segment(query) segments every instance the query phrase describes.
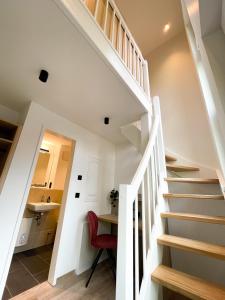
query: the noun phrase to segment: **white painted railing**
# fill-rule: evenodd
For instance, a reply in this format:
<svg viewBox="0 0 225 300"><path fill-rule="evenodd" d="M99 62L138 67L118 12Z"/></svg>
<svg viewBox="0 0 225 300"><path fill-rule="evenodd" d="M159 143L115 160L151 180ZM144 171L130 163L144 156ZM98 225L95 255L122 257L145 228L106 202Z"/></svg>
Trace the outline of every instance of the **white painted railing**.
<svg viewBox="0 0 225 300"><path fill-rule="evenodd" d="M117 7L113 0L80 0L88 10L90 14L95 20L97 24L100 28L112 46L116 51L135 81L136 81L142 90L144 91L148 98L150 98L149 83L148 66L147 62L143 57L140 50L135 41Z"/></svg>
<svg viewBox="0 0 225 300"><path fill-rule="evenodd" d="M116 300L124 300L141 299L140 294L144 294L141 290L145 278L150 281L150 274L147 267L148 258L151 254L151 237L152 229L156 221L156 208L161 198L159 194L160 192L160 186L164 180L166 173L165 157L163 141L159 102L157 97L153 102L153 116L152 125L150 132L149 140L141 161L130 185L120 185L119 208L118 242L117 259L117 275Z"/></svg>

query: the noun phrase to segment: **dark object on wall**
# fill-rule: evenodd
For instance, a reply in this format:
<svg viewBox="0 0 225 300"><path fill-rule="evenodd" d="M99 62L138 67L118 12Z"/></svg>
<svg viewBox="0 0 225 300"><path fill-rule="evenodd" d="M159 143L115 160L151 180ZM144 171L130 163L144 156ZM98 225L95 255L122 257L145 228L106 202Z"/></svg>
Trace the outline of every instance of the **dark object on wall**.
<svg viewBox="0 0 225 300"><path fill-rule="evenodd" d="M9 153L14 140L17 129L17 126L13 124L0 120L0 178L5 166Z"/></svg>
<svg viewBox="0 0 225 300"><path fill-rule="evenodd" d="M48 75L49 75L47 71L45 70L41 70L40 72L39 79L40 81L45 83L45 81L46 83L48 79Z"/></svg>
<svg viewBox="0 0 225 300"><path fill-rule="evenodd" d="M109 124L109 117L105 117L104 120L104 124L107 125Z"/></svg>
<svg viewBox="0 0 225 300"><path fill-rule="evenodd" d="M78 180L82 180L82 175L78 175Z"/></svg>
<svg viewBox="0 0 225 300"><path fill-rule="evenodd" d="M80 197L80 193L75 193L75 198L79 198Z"/></svg>
<svg viewBox="0 0 225 300"><path fill-rule="evenodd" d="M113 189L110 193L111 205L114 207L116 207L116 201L120 200L119 199L119 192L117 190Z"/></svg>

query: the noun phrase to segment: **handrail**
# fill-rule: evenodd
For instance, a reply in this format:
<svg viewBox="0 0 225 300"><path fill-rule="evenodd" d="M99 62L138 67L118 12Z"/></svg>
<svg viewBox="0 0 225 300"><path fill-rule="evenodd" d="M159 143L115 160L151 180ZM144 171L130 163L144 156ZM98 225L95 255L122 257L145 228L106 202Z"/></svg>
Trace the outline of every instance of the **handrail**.
<svg viewBox="0 0 225 300"><path fill-rule="evenodd" d="M141 296L146 293L146 287L150 282L150 272L149 265L152 256L156 257L157 255L153 255L151 251L156 251L156 246L152 247L152 238L153 240L152 229L154 225L162 224L160 214L156 213L158 208L166 207L162 195L162 188L166 174L165 156L160 113L159 100L155 98L153 101L153 122L149 134L149 139L142 158L139 164L131 183L127 185L120 185L119 194L119 212L118 235L117 264L117 274L116 299L119 300L145 299ZM155 245L157 244L155 239Z"/></svg>
<svg viewBox="0 0 225 300"><path fill-rule="evenodd" d="M94 19L99 28L102 32L118 55L122 62L126 67L129 72L133 78L150 100L149 82L148 69L148 63L144 58L135 40L127 26L125 21L120 12L117 6L113 0L80 0L89 13Z"/></svg>

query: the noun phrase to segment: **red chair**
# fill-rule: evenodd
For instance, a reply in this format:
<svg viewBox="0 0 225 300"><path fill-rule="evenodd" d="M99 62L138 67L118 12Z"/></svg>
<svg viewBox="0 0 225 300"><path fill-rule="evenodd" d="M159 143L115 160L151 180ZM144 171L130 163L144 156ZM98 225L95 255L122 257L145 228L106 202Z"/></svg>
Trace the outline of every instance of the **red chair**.
<svg viewBox="0 0 225 300"><path fill-rule="evenodd" d="M98 235L98 219L96 215L93 211L89 211L87 215L88 224L89 228L90 242L93 247L97 249L99 249L98 253L92 265L91 269L91 273L86 284L86 288L88 285L91 279L99 260L104 250L105 248L111 261L112 271L113 269L114 278L116 275L115 270L116 262L115 264L115 259L113 255L113 249L116 249L117 245L117 238L115 235L109 234L102 234Z"/></svg>

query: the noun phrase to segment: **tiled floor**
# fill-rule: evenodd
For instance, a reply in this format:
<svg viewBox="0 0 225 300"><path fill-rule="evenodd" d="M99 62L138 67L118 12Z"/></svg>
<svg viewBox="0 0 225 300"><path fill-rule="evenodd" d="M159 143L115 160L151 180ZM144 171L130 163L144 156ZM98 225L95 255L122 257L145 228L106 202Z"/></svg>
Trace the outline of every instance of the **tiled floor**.
<svg viewBox="0 0 225 300"><path fill-rule="evenodd" d="M115 300L115 285L116 283L111 270L109 261L104 261L98 265L91 281L87 289L85 285L90 274L90 270L87 271L78 276L73 272L70 273L58 279L56 286L52 286L46 281L30 289L19 295L15 296L12 300Z"/></svg>
<svg viewBox="0 0 225 300"><path fill-rule="evenodd" d="M4 293L2 300L7 300L14 296L19 294L47 280L50 264L52 253L52 246L45 246L30 250L16 254L14 254L11 265Z"/></svg>

